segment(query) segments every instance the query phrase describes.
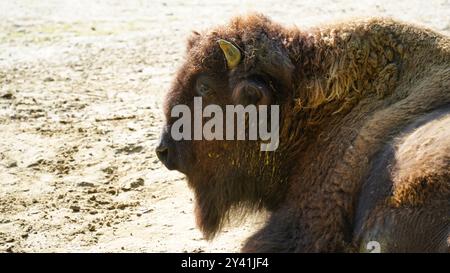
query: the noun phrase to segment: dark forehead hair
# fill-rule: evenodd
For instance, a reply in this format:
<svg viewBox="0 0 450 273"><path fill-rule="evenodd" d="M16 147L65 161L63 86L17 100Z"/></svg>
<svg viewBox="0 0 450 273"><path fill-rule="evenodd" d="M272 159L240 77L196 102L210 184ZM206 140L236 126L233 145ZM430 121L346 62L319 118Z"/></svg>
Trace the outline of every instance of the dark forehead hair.
<svg viewBox="0 0 450 273"><path fill-rule="evenodd" d="M227 69L226 62L217 42L220 38L232 43L240 49L243 56L243 63L248 69L257 52L261 44L265 43L269 40L282 37L285 30L279 25L274 23L266 17L260 14L250 14L250 15L235 18L228 24L207 30L203 33L193 32L189 38L186 55L186 59L192 72L203 71L209 71L212 73L226 73Z"/></svg>
<svg viewBox="0 0 450 273"><path fill-rule="evenodd" d="M293 66L284 45L289 31L260 14L253 14L235 18L229 23L200 33L194 32L189 37L183 65L179 69L167 98L165 108L167 114L171 107L178 104L187 104L195 94L194 88L197 77L202 74L219 80L225 86L231 87L240 80L252 75L263 75L269 77L276 82L281 82L286 86L290 86L291 77ZM220 39L228 41L241 50L242 59L239 65L231 71L227 67L226 59L218 43Z"/></svg>

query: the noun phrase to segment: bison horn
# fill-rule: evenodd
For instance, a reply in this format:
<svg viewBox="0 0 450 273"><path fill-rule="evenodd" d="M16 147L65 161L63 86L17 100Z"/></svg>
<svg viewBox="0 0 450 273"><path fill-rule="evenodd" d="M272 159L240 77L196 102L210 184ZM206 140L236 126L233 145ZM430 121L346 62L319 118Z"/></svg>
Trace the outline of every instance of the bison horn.
<svg viewBox="0 0 450 273"><path fill-rule="evenodd" d="M234 45L232 43L222 39L218 40L219 45L223 52L227 61L228 68L231 69L235 68L239 63L241 60L241 54L239 49Z"/></svg>

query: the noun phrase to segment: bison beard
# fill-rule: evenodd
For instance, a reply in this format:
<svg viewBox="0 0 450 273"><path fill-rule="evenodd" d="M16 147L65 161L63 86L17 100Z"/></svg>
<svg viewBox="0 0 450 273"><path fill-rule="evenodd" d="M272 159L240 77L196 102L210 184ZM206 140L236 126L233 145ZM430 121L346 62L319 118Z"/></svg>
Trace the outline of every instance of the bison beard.
<svg viewBox="0 0 450 273"><path fill-rule="evenodd" d="M304 31L284 28L259 14L236 18L229 24L205 33L196 33L189 39L186 58L175 79L165 103L166 125L157 153L165 165L186 174L189 185L195 192L197 223L208 239L216 234L230 216L241 216L249 211L264 209L270 212L266 225L247 241L243 250L253 252L292 252L366 251L367 243L378 241L383 252L410 251L449 251L450 209L450 140L448 136L450 128L450 39L429 30L385 19L360 21ZM179 104L192 105L195 96L203 96L204 105L280 105L280 147L274 152L260 152L258 141L174 141L167 132L174 121L169 110Z"/></svg>
<svg viewBox="0 0 450 273"><path fill-rule="evenodd" d="M211 161L205 167L199 166L194 166L195 171L192 175L188 174L188 184L194 190L196 203L195 211L197 223L207 239L212 239L226 222L231 214L235 217L239 214L242 218L247 213L265 208L273 208L278 204L285 194L286 177L276 172L265 172L257 161L264 160L266 166L283 165L288 167L288 163L280 158L280 152L260 152L258 143L246 142L238 142L234 143L226 143L225 147L218 143L210 145L218 149L208 150L208 157L205 161ZM225 158L215 157L222 150L229 150ZM197 148L205 151L208 148ZM197 159L200 163L204 161ZM277 171L283 169L278 167Z"/></svg>

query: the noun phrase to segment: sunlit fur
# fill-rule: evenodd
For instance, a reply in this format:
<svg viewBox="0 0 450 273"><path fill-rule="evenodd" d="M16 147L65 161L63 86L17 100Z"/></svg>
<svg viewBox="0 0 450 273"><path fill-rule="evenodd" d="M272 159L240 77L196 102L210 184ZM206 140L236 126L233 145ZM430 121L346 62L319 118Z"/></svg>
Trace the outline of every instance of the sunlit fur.
<svg viewBox="0 0 450 273"><path fill-rule="evenodd" d="M185 165L187 178L196 195L198 224L207 238L214 237L230 215L238 217L250 210L267 209L271 213L266 225L246 242L244 251L316 252L364 250L364 243L372 237L381 241L384 251L448 251L448 240L450 207L449 152L450 121L448 117L450 101L450 39L429 30L385 19L362 20L311 29L285 28L260 15L250 15L233 19L228 25L193 34L189 41L184 63L178 72L166 100L165 111L170 126L170 109L177 104L192 105L196 76L206 73L215 83L215 95L204 99L204 103L233 104L230 94L235 86L243 79L257 75L263 77L273 94L272 104L279 104L281 109L280 146L276 152L259 152L259 143L248 141L190 141L177 143L180 159ZM241 63L231 72L217 43L217 39L224 39L238 46L243 54ZM425 246L419 243L414 245L406 238L397 244L396 233L417 235L417 230L422 230L422 236L437 237L436 241ZM408 126L428 113L441 108L443 113L407 131ZM366 184L370 179L372 187L383 180L387 190L375 196L368 192ZM375 165L380 166L387 178L379 178ZM394 150L389 157L382 157L386 149ZM427 133L426 126L432 126L435 133ZM433 124L437 118L442 119L436 129Z"/></svg>

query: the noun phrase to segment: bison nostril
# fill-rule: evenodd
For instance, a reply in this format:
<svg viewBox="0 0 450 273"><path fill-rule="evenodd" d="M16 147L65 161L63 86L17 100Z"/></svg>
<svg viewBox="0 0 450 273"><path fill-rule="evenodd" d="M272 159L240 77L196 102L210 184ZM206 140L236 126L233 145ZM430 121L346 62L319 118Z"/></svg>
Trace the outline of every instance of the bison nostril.
<svg viewBox="0 0 450 273"><path fill-rule="evenodd" d="M168 155L168 148L164 146L158 146L156 149L156 153L158 158L164 163L167 159Z"/></svg>

